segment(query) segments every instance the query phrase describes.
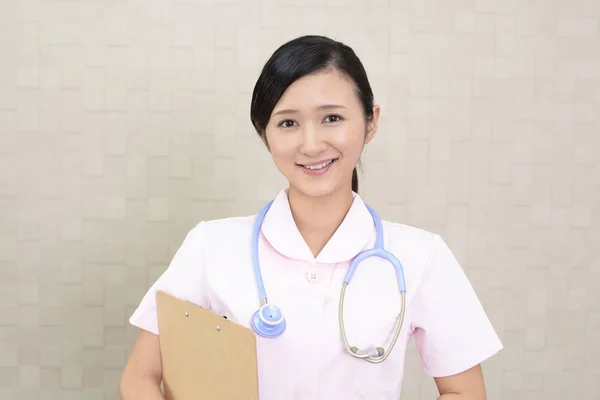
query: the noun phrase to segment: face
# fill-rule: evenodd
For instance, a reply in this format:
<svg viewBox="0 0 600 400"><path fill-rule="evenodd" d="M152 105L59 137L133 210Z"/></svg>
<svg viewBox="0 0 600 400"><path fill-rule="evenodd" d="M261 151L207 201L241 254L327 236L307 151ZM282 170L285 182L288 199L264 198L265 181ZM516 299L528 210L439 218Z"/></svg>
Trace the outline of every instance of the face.
<svg viewBox="0 0 600 400"><path fill-rule="evenodd" d="M376 130L380 107L374 106L373 116L368 122L365 118L363 108L356 93L353 82L335 70L307 75L290 85L274 108L264 138L276 166L289 181L290 189L312 197L327 196L339 191L350 190L352 173L360 158L364 145L371 140Z"/></svg>

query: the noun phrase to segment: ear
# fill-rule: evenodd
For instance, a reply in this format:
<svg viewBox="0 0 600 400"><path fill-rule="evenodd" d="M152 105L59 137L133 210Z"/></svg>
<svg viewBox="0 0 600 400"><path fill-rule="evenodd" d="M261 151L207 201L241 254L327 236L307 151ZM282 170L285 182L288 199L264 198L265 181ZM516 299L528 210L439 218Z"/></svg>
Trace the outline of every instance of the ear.
<svg viewBox="0 0 600 400"><path fill-rule="evenodd" d="M378 127L378 121L380 113L380 106L378 105L374 105L373 110L373 114L371 118L368 122L367 125L367 131L365 139L365 144L368 144L373 138L375 134Z"/></svg>

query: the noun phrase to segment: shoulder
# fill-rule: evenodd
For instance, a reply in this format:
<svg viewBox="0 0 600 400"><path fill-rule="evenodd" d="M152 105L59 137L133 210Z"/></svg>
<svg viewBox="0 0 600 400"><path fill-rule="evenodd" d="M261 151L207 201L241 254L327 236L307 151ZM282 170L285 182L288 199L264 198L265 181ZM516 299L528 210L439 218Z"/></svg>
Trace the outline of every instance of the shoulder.
<svg viewBox="0 0 600 400"><path fill-rule="evenodd" d="M255 215L249 215L247 216L235 216L226 218L209 220L203 221L204 228L203 228L205 232L213 234L229 234L234 233L241 229L241 230L252 229L253 224L255 219Z"/></svg>
<svg viewBox="0 0 600 400"><path fill-rule="evenodd" d="M393 252L397 252L406 256L417 257L424 262L426 267L433 263L452 264L458 264L458 260L454 256L453 252L445 240L439 234L404 224L382 221L384 229L386 241L385 245Z"/></svg>
<svg viewBox="0 0 600 400"><path fill-rule="evenodd" d="M225 218L209 220L203 220L199 222L192 228L188 234L188 238L197 244L220 243L230 242L242 237L246 238L252 231L255 215L250 215L246 216L237 216Z"/></svg>
<svg viewBox="0 0 600 400"><path fill-rule="evenodd" d="M403 265L407 283L411 290L411 295L416 293L433 269L438 269L433 264L439 264L444 271L439 276L453 277L458 272L456 267L460 268L451 251L441 237L436 233L412 226L382 220L385 240L384 247L395 255Z"/></svg>
<svg viewBox="0 0 600 400"><path fill-rule="evenodd" d="M409 253L415 256L424 257L429 257L436 246L436 241L440 240L439 236L435 233L409 225L382 220L385 238L385 246L394 252L399 252L403 254Z"/></svg>

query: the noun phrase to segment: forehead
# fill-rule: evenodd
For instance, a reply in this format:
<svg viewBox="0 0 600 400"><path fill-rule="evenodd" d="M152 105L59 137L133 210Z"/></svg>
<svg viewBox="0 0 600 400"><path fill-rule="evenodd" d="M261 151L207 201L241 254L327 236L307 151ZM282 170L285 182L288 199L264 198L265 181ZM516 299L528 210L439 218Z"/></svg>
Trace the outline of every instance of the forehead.
<svg viewBox="0 0 600 400"><path fill-rule="evenodd" d="M280 99L273 111L274 113L281 109L304 109L317 107L326 104L335 104L344 106L349 108L359 106L359 102L355 90L355 86L352 80L337 70L327 70L307 75L297 80L289 86Z"/></svg>

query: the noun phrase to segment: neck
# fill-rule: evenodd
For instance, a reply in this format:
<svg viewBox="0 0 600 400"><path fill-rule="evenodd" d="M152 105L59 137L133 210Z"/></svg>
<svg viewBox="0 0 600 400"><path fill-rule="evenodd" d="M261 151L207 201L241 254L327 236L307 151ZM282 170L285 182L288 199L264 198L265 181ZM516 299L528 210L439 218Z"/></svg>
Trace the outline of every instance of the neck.
<svg viewBox="0 0 600 400"><path fill-rule="evenodd" d="M341 224L349 210L353 202L353 195L351 190L340 190L327 196L321 197L313 197L307 196L296 190L290 186L288 197L292 215L298 229L311 251L315 258L319 254Z"/></svg>

